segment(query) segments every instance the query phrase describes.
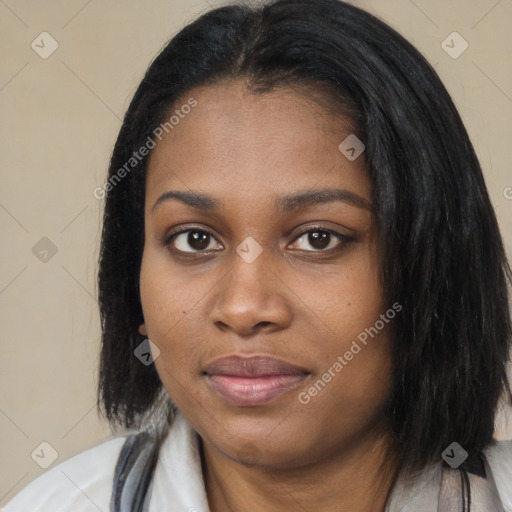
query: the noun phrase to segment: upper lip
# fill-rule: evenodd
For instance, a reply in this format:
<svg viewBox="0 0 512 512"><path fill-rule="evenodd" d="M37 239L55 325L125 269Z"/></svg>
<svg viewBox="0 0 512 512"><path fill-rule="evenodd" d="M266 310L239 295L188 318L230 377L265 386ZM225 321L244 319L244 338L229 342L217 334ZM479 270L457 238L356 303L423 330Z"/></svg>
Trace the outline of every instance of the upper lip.
<svg viewBox="0 0 512 512"><path fill-rule="evenodd" d="M257 377L286 375L297 375L310 373L307 370L280 359L268 356L255 356L247 357L235 355L221 358L214 360L205 367L204 372L210 375L220 375L246 377Z"/></svg>

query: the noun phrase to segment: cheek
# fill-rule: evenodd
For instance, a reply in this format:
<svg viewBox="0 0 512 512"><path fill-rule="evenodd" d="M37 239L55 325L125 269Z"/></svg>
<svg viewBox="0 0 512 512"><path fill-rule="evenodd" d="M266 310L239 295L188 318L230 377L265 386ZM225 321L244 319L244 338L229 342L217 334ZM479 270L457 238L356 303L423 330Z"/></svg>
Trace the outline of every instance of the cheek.
<svg viewBox="0 0 512 512"><path fill-rule="evenodd" d="M203 327L194 307L200 298L203 287L198 282L187 283L183 280L184 272L173 272L168 260L155 249L145 249L141 265L140 288L142 307L148 336L159 348L162 356L156 360L157 368L165 361L171 361L175 366L182 367L184 363L190 364L191 358L186 356L186 350L191 351L200 341L199 334Z"/></svg>
<svg viewBox="0 0 512 512"><path fill-rule="evenodd" d="M140 282L140 288L142 307L147 327L156 335L160 336L164 333L170 333L174 326L186 319L188 314L193 313L194 307L211 286L209 283L210 279L207 274L198 279L193 268L188 269L180 267L171 261L166 248L147 243L144 251L141 265Z"/></svg>
<svg viewBox="0 0 512 512"><path fill-rule="evenodd" d="M342 349L344 344L350 341L367 328L373 325L386 308L383 299L383 290L379 279L378 266L371 248L361 248L346 258L340 265L323 270L314 276L295 268L295 275L290 275L288 279L293 285L294 291L309 309L312 321L316 317L321 320L322 330L326 336L326 345L335 349Z"/></svg>
<svg viewBox="0 0 512 512"><path fill-rule="evenodd" d="M331 306L326 311L326 319L334 332L342 334L345 341L354 339L377 321L386 308L383 299L383 293L377 275L371 269L360 271L354 271L341 282L336 295L330 302Z"/></svg>
<svg viewBox="0 0 512 512"><path fill-rule="evenodd" d="M322 347L312 347L311 360L317 363L318 372L302 397L304 402L319 414L334 407L344 411L339 417L340 422L358 421L374 412L386 398L390 387L391 363L389 337L393 319L388 317L383 322L380 315L386 315L386 306L383 300L383 290L379 280L378 269L371 250L360 254L345 265L326 275L321 282L321 287L306 283L308 305L318 318L324 334L320 340Z"/></svg>
<svg viewBox="0 0 512 512"><path fill-rule="evenodd" d="M193 290L189 288L185 290L174 279L170 279L168 273L159 272L152 266L151 271L141 272L141 297L145 322L149 339L160 349L160 354L155 360L155 366L158 374L165 388L175 403L181 406L189 401L195 385L200 378L200 367L197 356L201 353L201 347L204 343L204 329L200 318L194 317L195 310L190 306L195 302Z"/></svg>

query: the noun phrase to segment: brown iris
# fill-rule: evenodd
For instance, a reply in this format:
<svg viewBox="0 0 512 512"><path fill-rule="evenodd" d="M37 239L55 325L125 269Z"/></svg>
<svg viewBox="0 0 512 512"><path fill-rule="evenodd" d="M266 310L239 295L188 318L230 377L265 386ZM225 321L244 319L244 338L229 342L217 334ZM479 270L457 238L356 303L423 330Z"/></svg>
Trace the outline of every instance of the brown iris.
<svg viewBox="0 0 512 512"><path fill-rule="evenodd" d="M323 231L316 231L308 233L308 242L316 249L323 249L329 245L330 239L330 233Z"/></svg>

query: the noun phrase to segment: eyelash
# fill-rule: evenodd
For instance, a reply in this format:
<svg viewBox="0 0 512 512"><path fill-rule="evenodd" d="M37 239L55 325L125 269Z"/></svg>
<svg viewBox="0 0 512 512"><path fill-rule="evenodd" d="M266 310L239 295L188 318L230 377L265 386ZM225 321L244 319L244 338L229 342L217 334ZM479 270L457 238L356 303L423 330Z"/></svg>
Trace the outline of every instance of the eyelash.
<svg viewBox="0 0 512 512"><path fill-rule="evenodd" d="M317 232L328 233L338 239L339 243L333 248L328 249L306 250L300 250L307 253L315 253L332 254L341 250L346 245L355 241L355 237L342 234L330 228L319 225L317 226L313 226L297 235L292 242L292 244L307 234ZM212 239L217 240L211 232L203 228L189 227L172 233L163 239L163 245L173 252L186 257L197 254L209 254L212 252L218 252L218 250L202 250L182 251L178 249L171 248L171 246L176 237L182 234L195 232L209 235Z"/></svg>

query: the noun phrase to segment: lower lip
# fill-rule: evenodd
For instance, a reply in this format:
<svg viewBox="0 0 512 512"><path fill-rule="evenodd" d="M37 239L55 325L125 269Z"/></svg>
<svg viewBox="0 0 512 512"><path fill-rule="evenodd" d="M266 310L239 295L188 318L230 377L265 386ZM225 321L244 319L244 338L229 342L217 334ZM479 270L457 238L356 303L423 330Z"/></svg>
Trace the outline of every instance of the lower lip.
<svg viewBox="0 0 512 512"><path fill-rule="evenodd" d="M208 375L208 380L217 392L233 404L241 406L261 405L290 390L295 388L301 384L307 376L307 374L302 374L298 375L285 375L258 377L246 377L219 375Z"/></svg>

